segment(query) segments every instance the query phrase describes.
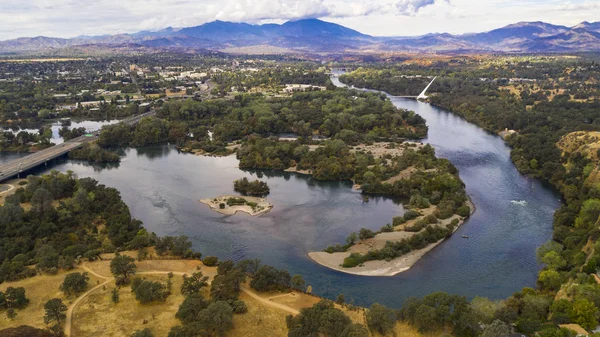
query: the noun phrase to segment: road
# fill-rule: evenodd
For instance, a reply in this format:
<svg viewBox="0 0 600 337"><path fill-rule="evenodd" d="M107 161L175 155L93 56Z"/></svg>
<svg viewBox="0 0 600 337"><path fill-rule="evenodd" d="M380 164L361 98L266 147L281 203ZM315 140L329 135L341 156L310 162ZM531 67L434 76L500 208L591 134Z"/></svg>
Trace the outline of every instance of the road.
<svg viewBox="0 0 600 337"><path fill-rule="evenodd" d="M96 131L96 132L75 138L58 145L30 154L24 157L13 160L3 165L0 165L0 182L4 181L19 175L21 173L45 163L53 159L61 156L81 146L86 143L96 141L101 131ZM149 112L131 117L122 121L124 123L131 125L135 124L142 118L155 115L155 110Z"/></svg>

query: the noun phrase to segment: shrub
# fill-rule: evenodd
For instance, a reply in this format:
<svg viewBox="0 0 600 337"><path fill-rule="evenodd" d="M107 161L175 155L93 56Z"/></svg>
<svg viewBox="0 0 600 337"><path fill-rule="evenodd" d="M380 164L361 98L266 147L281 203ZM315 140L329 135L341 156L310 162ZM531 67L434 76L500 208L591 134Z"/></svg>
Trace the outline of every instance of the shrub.
<svg viewBox="0 0 600 337"><path fill-rule="evenodd" d="M349 256L344 259L342 266L344 268L350 268L358 266L363 263L363 257L361 254L357 253L351 253Z"/></svg>
<svg viewBox="0 0 600 337"><path fill-rule="evenodd" d="M397 226L403 224L408 220L403 216L396 216L398 217L393 217L393 226Z"/></svg>
<svg viewBox="0 0 600 337"><path fill-rule="evenodd" d="M236 300L231 303L232 310L233 308L233 313L238 314L246 313L248 310L246 305L244 301L240 300Z"/></svg>
<svg viewBox="0 0 600 337"><path fill-rule="evenodd" d="M465 205L463 205L457 209L456 214L457 214L462 217L466 217L470 216L471 210L469 206Z"/></svg>
<svg viewBox="0 0 600 337"><path fill-rule="evenodd" d="M420 216L420 214L418 211L414 210L410 209L412 210L407 210L403 216L403 219L406 221L412 220Z"/></svg>
<svg viewBox="0 0 600 337"><path fill-rule="evenodd" d="M203 263L207 266L212 267L212 266L216 266L218 262L218 258L214 256L207 256L203 259Z"/></svg>

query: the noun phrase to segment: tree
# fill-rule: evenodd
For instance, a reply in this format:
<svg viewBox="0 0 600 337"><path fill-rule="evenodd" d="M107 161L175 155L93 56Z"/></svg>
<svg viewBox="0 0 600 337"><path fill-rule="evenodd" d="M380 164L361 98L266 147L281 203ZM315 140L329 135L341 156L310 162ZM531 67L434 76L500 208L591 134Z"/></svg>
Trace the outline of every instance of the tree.
<svg viewBox="0 0 600 337"><path fill-rule="evenodd" d="M55 298L48 301L44 306L45 313L44 320L45 324L49 324L53 322L57 325L60 325L61 321L66 318L66 313L68 309L64 304L61 299Z"/></svg>
<svg viewBox="0 0 600 337"><path fill-rule="evenodd" d="M550 269L548 270L544 270L539 273L538 280L539 285L542 289L554 291L560 289L562 279L559 273L556 270Z"/></svg>
<svg viewBox="0 0 600 337"><path fill-rule="evenodd" d="M323 333L327 336L337 336L341 335L346 328L351 324L350 318L344 314L341 310L333 308L329 308L331 309L324 311L321 317L320 322L320 326L319 331Z"/></svg>
<svg viewBox="0 0 600 337"><path fill-rule="evenodd" d="M135 294L136 299L141 303L148 303L156 301L165 301L169 294L167 287L163 284L159 282L151 281L147 280L143 280L138 277L134 279L134 281L131 286L132 290Z"/></svg>
<svg viewBox="0 0 600 337"><path fill-rule="evenodd" d="M236 269L233 269L224 275L218 275L212 280L210 292L211 294L211 299L214 301L228 301L235 300L238 298L240 290L240 284L245 280L245 275L243 272Z"/></svg>
<svg viewBox="0 0 600 337"><path fill-rule="evenodd" d="M111 301L116 304L117 302L118 304L120 299L119 297L119 293L118 288L113 288L112 292L111 293Z"/></svg>
<svg viewBox="0 0 600 337"><path fill-rule="evenodd" d="M346 329L342 332L341 336L348 337L368 337L369 333L367 329L362 325L358 324L350 324L350 325L346 327Z"/></svg>
<svg viewBox="0 0 600 337"><path fill-rule="evenodd" d="M16 318L17 314L16 310L12 308L10 308L6 311L6 315L8 319L13 320Z"/></svg>
<svg viewBox="0 0 600 337"><path fill-rule="evenodd" d="M45 216L46 215L53 210L52 201L53 203L53 197L50 191L43 188L39 188L35 190L31 199L31 210L41 216Z"/></svg>
<svg viewBox="0 0 600 337"><path fill-rule="evenodd" d="M553 269L557 270L562 268L566 266L566 262L564 259L558 252L554 251L551 251L547 253L541 258L541 262L545 264L549 269Z"/></svg>
<svg viewBox="0 0 600 337"><path fill-rule="evenodd" d="M382 305L375 303L369 309L367 313L367 322L370 329L378 332L384 335L391 331L395 327L396 321L396 316L394 311Z"/></svg>
<svg viewBox="0 0 600 337"><path fill-rule="evenodd" d="M205 329L212 333L216 333L221 334L229 330L233 327L233 311L231 307L227 302L221 301L212 303L198 315L198 323Z"/></svg>
<svg viewBox="0 0 600 337"><path fill-rule="evenodd" d="M570 315L572 322L576 323L589 330L594 329L598 324L596 317L598 310L593 303L586 299L582 298L574 301L571 311Z"/></svg>
<svg viewBox="0 0 600 337"><path fill-rule="evenodd" d="M59 289L67 295L76 294L83 292L87 287L89 279L87 272L82 273L72 273L67 275L64 280Z"/></svg>
<svg viewBox="0 0 600 337"><path fill-rule="evenodd" d="M374 237L375 235L372 231L368 229L362 228L359 232L359 238L361 241L364 240Z"/></svg>
<svg viewBox="0 0 600 337"><path fill-rule="evenodd" d="M485 327L481 335L481 337L507 337L509 336L511 331L510 326L502 321L498 320L495 320L495 321Z"/></svg>
<svg viewBox="0 0 600 337"><path fill-rule="evenodd" d="M305 284L305 282L302 276L297 274L296 274L291 278L291 282L292 288L303 291Z"/></svg>
<svg viewBox="0 0 600 337"><path fill-rule="evenodd" d="M209 306L209 302L201 295L197 293L188 295L179 307L175 317L185 324L193 322L197 320L198 314Z"/></svg>
<svg viewBox="0 0 600 337"><path fill-rule="evenodd" d="M336 299L336 303L341 305L345 303L345 299L344 294L340 293L337 297Z"/></svg>
<svg viewBox="0 0 600 337"><path fill-rule="evenodd" d="M111 273L116 277L122 277L124 283L127 283L129 275L134 275L136 271L135 259L131 257L124 255L117 255L111 260L110 267Z"/></svg>
<svg viewBox="0 0 600 337"><path fill-rule="evenodd" d="M208 286L208 281L209 277L203 276L203 272L197 272L192 274L189 278L187 275L183 275L183 282L181 287L181 291L182 295L186 296L186 297L190 295L199 293L202 288Z"/></svg>
<svg viewBox="0 0 600 337"><path fill-rule="evenodd" d="M154 336L149 328L145 328L145 329L136 331L129 336L133 337L154 337Z"/></svg>
<svg viewBox="0 0 600 337"><path fill-rule="evenodd" d="M349 234L349 235L346 239L346 243L350 245L353 245L356 241L358 238L358 236L356 232L353 232Z"/></svg>
<svg viewBox="0 0 600 337"><path fill-rule="evenodd" d="M37 267L42 270L45 271L58 267L59 255L54 248L50 245L46 244L41 246L36 253L36 259L38 260Z"/></svg>
<svg viewBox="0 0 600 337"><path fill-rule="evenodd" d="M4 295L5 306L8 308L22 309L29 304L29 300L26 296L24 287L18 287L16 288L12 287L8 287L5 292Z"/></svg>

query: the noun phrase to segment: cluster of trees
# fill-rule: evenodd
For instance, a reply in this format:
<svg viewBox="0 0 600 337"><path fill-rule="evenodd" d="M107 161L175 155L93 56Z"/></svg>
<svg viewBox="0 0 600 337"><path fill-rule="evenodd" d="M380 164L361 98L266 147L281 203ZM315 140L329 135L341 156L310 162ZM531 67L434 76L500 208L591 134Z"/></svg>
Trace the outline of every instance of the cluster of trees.
<svg viewBox="0 0 600 337"><path fill-rule="evenodd" d="M30 150L32 146L38 149L43 149L54 145L49 141L52 137L52 130L49 128L45 128L41 127L37 133L24 131L15 132L5 131L0 132L0 151L26 151Z"/></svg>
<svg viewBox="0 0 600 337"><path fill-rule="evenodd" d="M175 127L171 131L169 122L163 119L157 118L147 117L141 119L136 125L128 125L124 123L103 126L98 140L98 144L103 147L129 146L133 147L137 147L155 144L170 141L177 141L180 135L175 135L176 131Z"/></svg>
<svg viewBox="0 0 600 337"><path fill-rule="evenodd" d="M386 96L344 89L298 93L291 97L267 99L262 94L239 94L233 100L217 99L199 102L193 100L165 102L158 112L158 117L169 120L171 140L187 147L203 149L208 152L222 151L225 142L242 139L250 134L257 134L263 137L284 133L294 133L306 141L311 139L313 134L339 139L355 144L365 141L412 138L420 138L426 135L427 128L423 119L412 112L396 109ZM107 136L107 138L125 139L125 135ZM213 129L212 141L207 132L208 127Z"/></svg>
<svg viewBox="0 0 600 337"><path fill-rule="evenodd" d="M354 324L348 316L341 310L334 307L334 302L323 300L311 307L302 309L299 315L294 316L290 315L286 317L286 324L288 328L288 337L318 336L333 337L366 337L370 335L365 327L359 324Z"/></svg>
<svg viewBox="0 0 600 337"><path fill-rule="evenodd" d="M264 196L269 195L270 191L269 187L266 182L260 181L261 180L250 181L245 177L234 181L234 190L240 193L245 196L249 195L250 196Z"/></svg>
<svg viewBox="0 0 600 337"><path fill-rule="evenodd" d="M28 176L26 185L18 188L14 194L6 198L4 204L0 208L0 281L10 281L33 275L39 271L53 273L59 268L67 270L72 268L77 259L96 260L101 252L113 252L117 249L125 249L132 240L142 231L142 222L131 217L129 210L116 189L107 187L90 178L78 179L72 172L62 173L53 171L45 176ZM30 203L31 207L27 212L22 208L21 203Z"/></svg>
<svg viewBox="0 0 600 337"><path fill-rule="evenodd" d="M98 145L94 143L86 143L80 148L72 150L69 154L69 158L79 160L84 160L97 163L112 162L120 162L120 157L117 153L104 149Z"/></svg>
<svg viewBox="0 0 600 337"><path fill-rule="evenodd" d="M8 319L14 319L17 315L17 310L23 309L29 304L29 300L26 296L25 289L22 287L8 287L4 292L0 291L0 311L6 311L6 315Z"/></svg>
<svg viewBox="0 0 600 337"><path fill-rule="evenodd" d="M87 133L86 132L86 128L84 127L75 128L71 129L67 126L63 126L59 131L59 135L66 141L82 136Z"/></svg>
<svg viewBox="0 0 600 337"><path fill-rule="evenodd" d="M193 273L190 277L184 274L184 280L180 291L185 297L176 314L176 318L180 320L181 324L172 328L169 333L169 337L189 337L221 335L225 332L233 328L233 315L245 313L247 309L246 304L239 299L240 288L246 277L246 273L242 268L246 262L240 262L236 265L231 261L223 261L218 266L217 273L210 286L210 301L202 295L202 290L208 286L208 278L200 272Z"/></svg>

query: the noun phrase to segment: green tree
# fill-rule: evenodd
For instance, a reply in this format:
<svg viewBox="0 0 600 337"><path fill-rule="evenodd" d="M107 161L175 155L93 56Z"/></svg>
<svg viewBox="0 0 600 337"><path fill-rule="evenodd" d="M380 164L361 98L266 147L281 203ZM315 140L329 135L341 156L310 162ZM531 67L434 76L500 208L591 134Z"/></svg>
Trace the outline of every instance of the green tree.
<svg viewBox="0 0 600 337"><path fill-rule="evenodd" d="M136 278L132 284L131 288L135 295L136 299L141 303L148 303L156 301L165 301L169 294L167 287L163 284L159 282L146 280L141 280L140 278Z"/></svg>
<svg viewBox="0 0 600 337"><path fill-rule="evenodd" d="M208 307L209 303L203 296L197 293L188 295L179 307L175 317L184 323L184 324L193 322L197 320L199 313Z"/></svg>
<svg viewBox="0 0 600 337"><path fill-rule="evenodd" d="M375 302L369 309L366 316L368 325L370 329L384 335L392 331L395 326L396 322L396 315L394 310L388 308Z"/></svg>
<svg viewBox="0 0 600 337"><path fill-rule="evenodd" d="M26 296L25 288L21 287L13 288L15 287L8 287L4 294L4 299L6 308L22 309L29 304L29 300Z"/></svg>
<svg viewBox="0 0 600 337"><path fill-rule="evenodd" d="M511 329L509 325L504 322L499 320L495 320L495 321L485 327L482 332L481 337L507 337L510 335Z"/></svg>
<svg viewBox="0 0 600 337"><path fill-rule="evenodd" d="M561 285L562 278L556 270L550 269L548 270L544 270L539 273L538 279L538 283L542 289L554 291L559 289Z"/></svg>
<svg viewBox="0 0 600 337"><path fill-rule="evenodd" d="M181 291L182 295L187 296L199 293L202 288L208 286L208 277L203 275L201 271L192 274L189 278L187 275L183 275L183 282L181 287Z"/></svg>
<svg viewBox="0 0 600 337"><path fill-rule="evenodd" d="M305 282L302 276L297 274L296 274L292 276L291 281L292 288L297 289L303 291L305 286Z"/></svg>
<svg viewBox="0 0 600 337"><path fill-rule="evenodd" d="M119 291L118 288L113 288L112 292L111 293L111 301L116 304L117 303L119 303L120 299L119 295Z"/></svg>
<svg viewBox="0 0 600 337"><path fill-rule="evenodd" d="M127 283L129 276L136 274L135 273L137 268L135 264L135 259L131 257L124 255L117 255L111 260L110 267L111 273L116 277L122 277L123 282Z"/></svg>
<svg viewBox="0 0 600 337"><path fill-rule="evenodd" d="M44 321L46 324L55 323L56 325L60 325L62 320L66 319L67 306L63 303L61 299L55 298L48 301L44 306L45 313L44 317Z"/></svg>
<svg viewBox="0 0 600 337"><path fill-rule="evenodd" d="M202 327L211 333L223 334L225 332L229 330L233 327L233 311L231 307L227 302L222 301L218 301L210 304L206 309L199 313L197 321Z"/></svg>
<svg viewBox="0 0 600 337"><path fill-rule="evenodd" d="M596 307L593 303L586 299L577 299L573 304L570 315L572 322L580 325L585 328L589 330L594 329L598 324L596 318L598 311Z"/></svg>
<svg viewBox="0 0 600 337"><path fill-rule="evenodd" d="M89 279L87 272L82 273L72 273L67 275L64 280L59 289L67 295L76 294L83 292L87 288Z"/></svg>

